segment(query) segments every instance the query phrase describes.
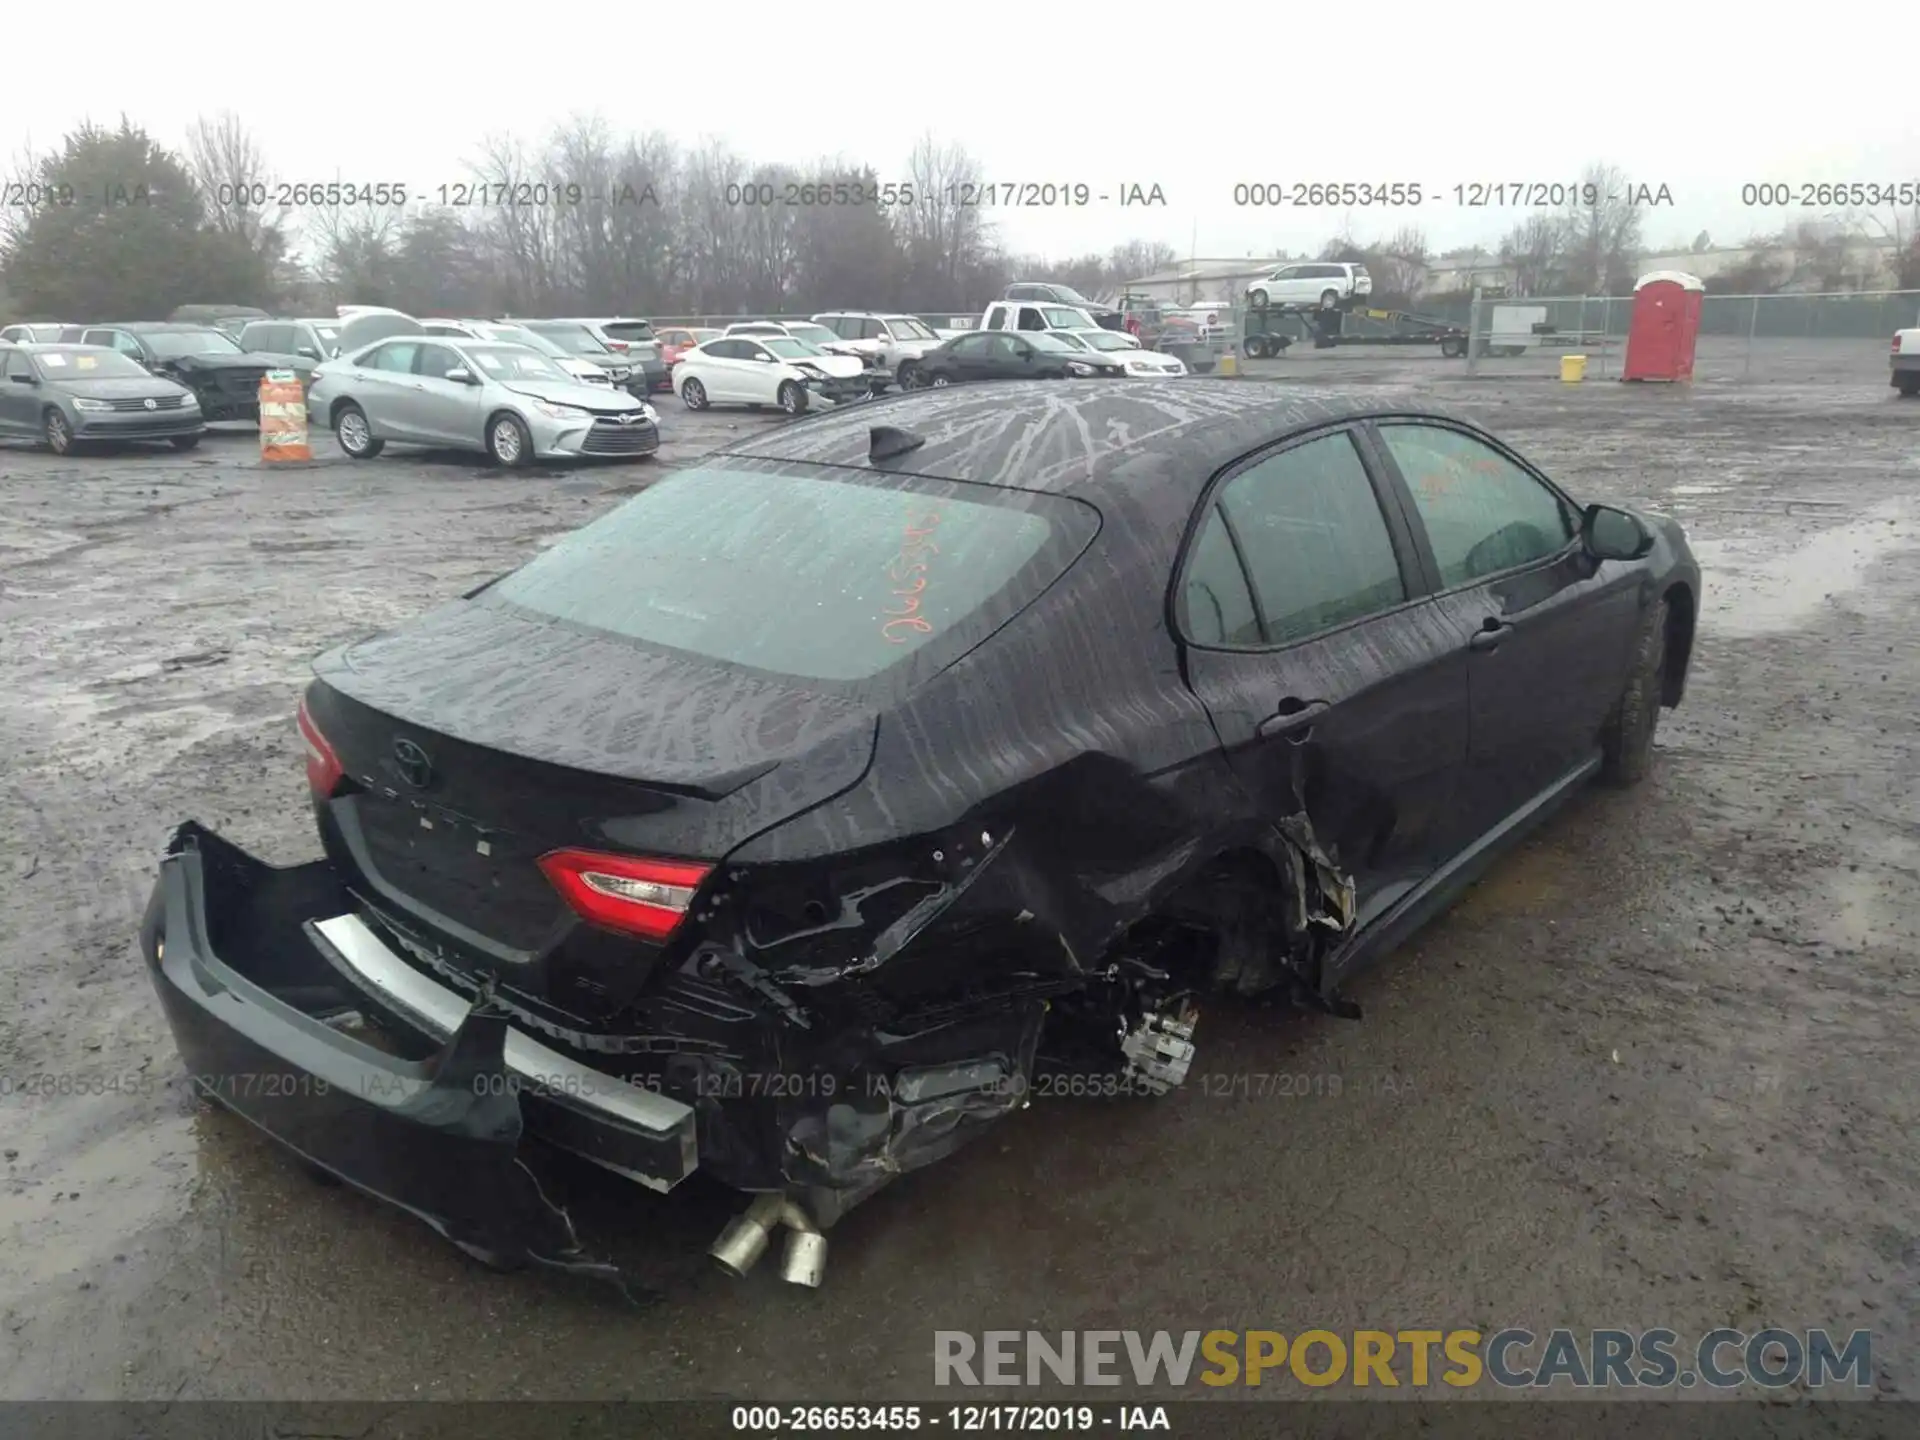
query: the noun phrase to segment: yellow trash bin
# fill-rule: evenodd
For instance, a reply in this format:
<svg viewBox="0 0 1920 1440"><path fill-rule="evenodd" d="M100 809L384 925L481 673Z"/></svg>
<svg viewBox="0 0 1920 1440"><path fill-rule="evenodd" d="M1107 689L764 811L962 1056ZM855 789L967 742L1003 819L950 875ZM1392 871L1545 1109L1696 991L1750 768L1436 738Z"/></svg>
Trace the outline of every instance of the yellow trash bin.
<svg viewBox="0 0 1920 1440"><path fill-rule="evenodd" d="M1560 367L1560 377L1563 383L1573 384L1583 381L1588 356L1569 354L1561 356Z"/></svg>

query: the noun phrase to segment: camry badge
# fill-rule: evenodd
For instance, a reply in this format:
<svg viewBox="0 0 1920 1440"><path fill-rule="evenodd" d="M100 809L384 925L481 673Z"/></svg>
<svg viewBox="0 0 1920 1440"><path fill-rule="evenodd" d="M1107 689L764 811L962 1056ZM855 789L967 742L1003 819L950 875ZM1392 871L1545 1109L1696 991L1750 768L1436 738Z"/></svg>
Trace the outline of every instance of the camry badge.
<svg viewBox="0 0 1920 1440"><path fill-rule="evenodd" d="M412 741L398 737L393 744L393 756L398 773L405 782L416 789L424 789L432 779L432 767L429 758L421 747Z"/></svg>

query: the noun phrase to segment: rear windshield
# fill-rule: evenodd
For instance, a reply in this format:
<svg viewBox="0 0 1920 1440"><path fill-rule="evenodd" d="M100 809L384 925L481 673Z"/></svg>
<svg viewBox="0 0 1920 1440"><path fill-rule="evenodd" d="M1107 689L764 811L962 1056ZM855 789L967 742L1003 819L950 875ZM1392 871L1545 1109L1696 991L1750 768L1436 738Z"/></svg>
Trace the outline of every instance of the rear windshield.
<svg viewBox="0 0 1920 1440"><path fill-rule="evenodd" d="M902 477L833 479L764 469L700 467L671 474L487 589L483 598L633 640L790 678L854 685L915 657L949 664L1064 573L1098 527L1092 511L1072 501L1020 491Z"/></svg>
<svg viewBox="0 0 1920 1440"><path fill-rule="evenodd" d="M630 341L639 340L651 340L655 338L654 330L649 322L641 321L616 321L606 323L601 327L604 333L611 338Z"/></svg>

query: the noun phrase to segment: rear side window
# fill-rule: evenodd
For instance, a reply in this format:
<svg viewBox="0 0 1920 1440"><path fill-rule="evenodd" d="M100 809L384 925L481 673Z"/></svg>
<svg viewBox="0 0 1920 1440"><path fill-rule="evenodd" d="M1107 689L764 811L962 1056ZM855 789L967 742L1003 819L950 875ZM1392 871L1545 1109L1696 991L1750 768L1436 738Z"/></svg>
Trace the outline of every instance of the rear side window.
<svg viewBox="0 0 1920 1440"><path fill-rule="evenodd" d="M1572 541L1578 522L1558 496L1507 456L1465 432L1427 424L1384 424L1379 431L1408 486L1427 533L1445 587L1449 588L1557 554Z"/></svg>
<svg viewBox="0 0 1920 1440"><path fill-rule="evenodd" d="M1061 575L1090 537L1095 524L1074 502L960 484L876 484L757 470L701 468L674 473L489 588L485 598L637 641L784 676L833 683L863 683L922 651L942 647L950 661Z"/></svg>
<svg viewBox="0 0 1920 1440"><path fill-rule="evenodd" d="M1285 645L1396 606L1407 599L1407 591L1379 504L1351 435L1341 431L1271 455L1233 478L1221 489L1194 542L1182 596L1188 635L1198 643ZM1243 603L1232 583L1231 555L1243 564L1250 600ZM1250 634L1245 605L1252 609Z"/></svg>

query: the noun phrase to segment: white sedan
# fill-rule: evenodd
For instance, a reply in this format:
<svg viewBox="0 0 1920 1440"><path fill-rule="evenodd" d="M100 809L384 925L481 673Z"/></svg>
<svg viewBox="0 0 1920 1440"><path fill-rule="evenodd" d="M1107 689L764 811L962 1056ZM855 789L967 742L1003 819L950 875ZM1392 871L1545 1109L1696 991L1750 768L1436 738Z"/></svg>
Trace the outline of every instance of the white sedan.
<svg viewBox="0 0 1920 1440"><path fill-rule="evenodd" d="M701 410L713 404L775 405L790 415L802 414L815 402L837 404L870 396L873 387L860 358L830 354L808 342L784 336L726 335L682 352L672 371L674 388L688 409Z"/></svg>
<svg viewBox="0 0 1920 1440"><path fill-rule="evenodd" d="M1104 354L1124 364L1129 375L1159 377L1188 374L1188 367L1177 357L1143 349L1135 338L1122 332L1096 328L1051 332L1058 338L1080 349Z"/></svg>

